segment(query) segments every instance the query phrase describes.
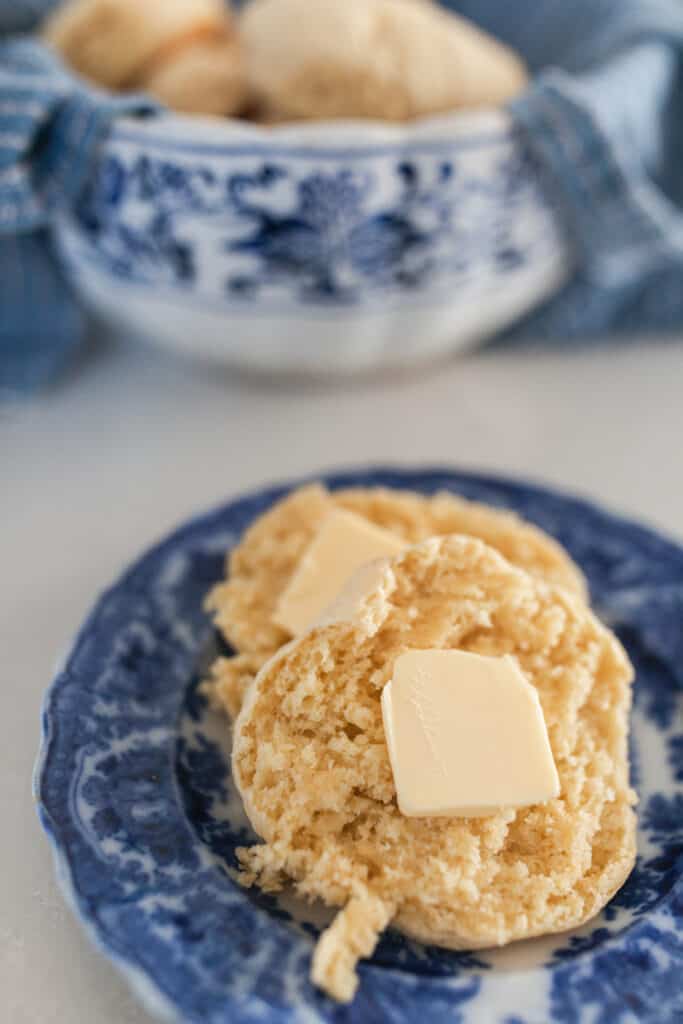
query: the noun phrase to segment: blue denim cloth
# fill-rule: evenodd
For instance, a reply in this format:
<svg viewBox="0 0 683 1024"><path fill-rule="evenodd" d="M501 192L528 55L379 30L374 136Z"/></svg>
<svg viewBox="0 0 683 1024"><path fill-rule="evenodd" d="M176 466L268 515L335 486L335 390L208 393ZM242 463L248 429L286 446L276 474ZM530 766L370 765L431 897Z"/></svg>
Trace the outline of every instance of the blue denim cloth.
<svg viewBox="0 0 683 1024"><path fill-rule="evenodd" d="M532 86L510 109L537 162L573 246L576 267L569 284L498 339L506 343L534 338L549 342L616 332L683 328L683 0L517 0L445 0L447 4L518 48L536 73ZM10 35L30 29L55 0L0 0L0 386L31 388L45 382L78 343L84 328L82 315L64 283L50 251L49 217L58 204L73 202L86 178L91 161L112 117L122 112L151 112L144 98L115 98L88 88L67 73L39 44Z"/></svg>
<svg viewBox="0 0 683 1024"><path fill-rule="evenodd" d="M86 318L66 282L52 250L49 226L54 211L75 201L86 182L99 145L108 130L112 118L125 113L148 113L156 109L147 98L137 96L115 97L89 87L74 78L47 49L29 37L0 38L0 393L32 390L50 382L85 336ZM21 23L20 10L14 9L15 23ZM18 3L27 15L29 5Z"/></svg>
<svg viewBox="0 0 683 1024"><path fill-rule="evenodd" d="M531 87L510 109L543 170L549 194L555 202L574 247L576 269L569 283L557 294L495 340L508 343L537 339L547 344L582 338L593 341L598 335L653 330L683 329L683 4L680 0L520 0L515 4L496 0L446 0L446 5L465 15L522 52L535 76Z"/></svg>

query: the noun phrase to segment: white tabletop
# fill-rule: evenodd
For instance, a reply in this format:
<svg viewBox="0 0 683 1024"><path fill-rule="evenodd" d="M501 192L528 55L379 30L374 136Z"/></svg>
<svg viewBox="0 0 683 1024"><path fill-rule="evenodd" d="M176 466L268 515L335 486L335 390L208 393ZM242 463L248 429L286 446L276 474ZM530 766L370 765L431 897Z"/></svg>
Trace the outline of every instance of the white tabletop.
<svg viewBox="0 0 683 1024"><path fill-rule="evenodd" d="M40 701L54 665L98 591L153 540L191 514L246 489L286 477L339 466L382 462L453 465L526 476L577 491L683 537L683 344L643 340L637 344L558 354L539 351L478 354L397 380L322 388L259 383L208 371L135 346L107 343L49 396L0 408L0 625L2 664L0 692L0 803L4 824L0 846L0 1003L11 1024L141 1024L149 1020L113 969L89 945L55 887L48 845L38 825L30 794L30 775L38 741Z"/></svg>

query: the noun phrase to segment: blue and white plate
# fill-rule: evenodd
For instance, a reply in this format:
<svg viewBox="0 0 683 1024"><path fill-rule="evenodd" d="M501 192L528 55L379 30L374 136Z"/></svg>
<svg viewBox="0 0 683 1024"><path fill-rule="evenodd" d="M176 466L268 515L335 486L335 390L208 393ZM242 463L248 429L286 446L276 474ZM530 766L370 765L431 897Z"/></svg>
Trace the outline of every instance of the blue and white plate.
<svg viewBox="0 0 683 1024"><path fill-rule="evenodd" d="M196 687L218 643L201 603L208 588L221 576L226 549L235 544L246 526L289 488L277 487L249 496L189 522L139 560L96 604L51 688L44 710L44 739L35 778L40 814L54 848L58 873L70 901L97 945L117 964L150 1008L168 1019L206 1024L312 1024L316 1022L481 1022L485 1024L545 1024L549 1022L682 1022L683 1014L683 549L649 530L580 501L517 482L445 471L402 471L393 469L350 472L329 477L330 487L380 484L430 493L442 487L485 502L510 507L559 538L586 572L596 607L625 643L637 671L633 720L633 780L640 793L638 863L628 882L600 916L571 934L518 944L496 953L460 954L422 946L391 932L385 936L372 960L360 966L360 991L351 1007L337 1006L311 987L307 978L311 948L325 914L288 896L276 899L240 888L233 879L234 849L252 838L229 777L227 725L209 712Z"/></svg>

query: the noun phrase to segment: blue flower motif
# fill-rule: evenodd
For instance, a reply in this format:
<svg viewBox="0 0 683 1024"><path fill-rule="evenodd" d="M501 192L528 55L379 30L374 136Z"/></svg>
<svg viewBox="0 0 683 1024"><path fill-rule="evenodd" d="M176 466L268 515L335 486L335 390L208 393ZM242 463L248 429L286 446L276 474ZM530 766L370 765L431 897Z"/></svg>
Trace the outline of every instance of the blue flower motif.
<svg viewBox="0 0 683 1024"><path fill-rule="evenodd" d="M195 746L190 746L182 739L178 742L177 755L177 770L182 780L183 775L191 785L200 805L196 807L197 813L201 815L207 804L215 799L224 801L227 797L225 782L228 772L228 765L219 747L201 734L195 737ZM191 817L195 819L195 814L191 812Z"/></svg>
<svg viewBox="0 0 683 1024"><path fill-rule="evenodd" d="M414 160L397 159L390 182L369 159L329 163L308 158L299 171L290 161L280 164L265 152L255 152L249 167L227 165L223 173L193 156L183 160L145 155L130 159L124 151L106 153L76 209L76 221L90 247L93 260L115 276L140 282L182 284L189 294L204 286L201 267L225 258L224 298L238 302L276 293L297 301L350 304L374 293L389 294L471 274L476 270L504 275L519 269L534 255L532 242L520 234L519 208L541 202L519 157L495 160L483 170L463 170L463 159L449 147ZM500 209L497 222L470 216L477 196ZM204 255L198 225L207 220L219 236Z"/></svg>
<svg viewBox="0 0 683 1024"><path fill-rule="evenodd" d="M680 1021L683 1010L683 988L680 981L683 958L683 940L682 936L642 924L615 945L554 968L552 974L550 1007L553 1021L563 1024L574 1024L583 1018L611 1024L629 1024L633 1020L659 1022L670 1024Z"/></svg>
<svg viewBox="0 0 683 1024"><path fill-rule="evenodd" d="M611 939L612 933L608 928L600 927L593 930L589 934L582 936L575 936L571 937L565 946L558 950L553 955L555 960L573 960L578 956L598 949Z"/></svg>
<svg viewBox="0 0 683 1024"><path fill-rule="evenodd" d="M361 178L349 171L342 171L335 174L314 173L301 182L298 189L298 207L301 220L310 226L330 235L337 231L343 234L348 224L357 222L364 217L363 203L371 182L366 179Z"/></svg>
<svg viewBox="0 0 683 1024"><path fill-rule="evenodd" d="M642 814L641 824L644 829L652 834L653 838L661 842L683 839L683 793L679 792L669 798L659 793L651 798Z"/></svg>
<svg viewBox="0 0 683 1024"><path fill-rule="evenodd" d="M672 738L669 742L669 760L676 780L683 782L683 735L679 735Z"/></svg>
<svg viewBox="0 0 683 1024"><path fill-rule="evenodd" d="M99 760L95 768L80 788L80 797L93 807L97 809L90 820L90 826L100 842L115 841L119 854L135 852L150 858L151 862L160 867L175 864L190 868L197 865L197 855L191 850L184 851L177 845L177 835L184 822L174 797L172 780L169 776L166 751L163 747L138 749L133 743L120 753L112 753Z"/></svg>

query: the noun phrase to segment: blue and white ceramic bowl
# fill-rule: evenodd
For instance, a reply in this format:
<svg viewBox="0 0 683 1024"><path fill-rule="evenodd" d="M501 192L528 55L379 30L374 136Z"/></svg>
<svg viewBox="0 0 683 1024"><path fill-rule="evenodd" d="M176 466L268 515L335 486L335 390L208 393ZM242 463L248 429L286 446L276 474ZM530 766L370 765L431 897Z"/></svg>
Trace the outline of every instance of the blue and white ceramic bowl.
<svg viewBox="0 0 683 1024"><path fill-rule="evenodd" d="M148 121L120 121L103 149L97 171L75 213L64 216L57 226L58 245L75 287L92 309L121 328L184 351L259 370L321 373L403 365L465 347L503 327L558 288L570 272L567 244L539 184L539 174L505 111L442 116L403 126L366 122L303 124L267 127L232 121L167 115Z"/></svg>
<svg viewBox="0 0 683 1024"><path fill-rule="evenodd" d="M573 932L474 955L421 946L389 931L370 960L360 965L361 987L351 1006L337 1006L309 985L311 947L325 914L288 896L276 899L240 887L232 878L236 847L253 839L229 775L227 724L211 714L196 689L217 642L201 603L208 588L222 575L225 550L236 543L244 528L287 489L275 488L243 498L190 522L144 556L100 599L78 636L47 697L43 720L44 738L35 778L41 818L53 844L59 877L71 903L96 943L119 967L150 1008L166 1019L194 1024L476 1024L681 1024L683 1007L683 550L655 533L577 500L524 484L445 471L362 470L329 477L331 487L378 484L430 492L444 488L475 499L512 508L557 537L586 572L597 611L620 633L636 669L632 738L632 779L640 795L637 866L624 886L599 916Z"/></svg>

